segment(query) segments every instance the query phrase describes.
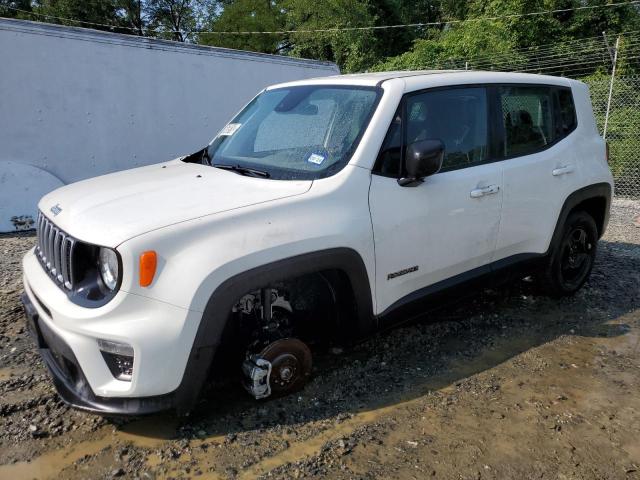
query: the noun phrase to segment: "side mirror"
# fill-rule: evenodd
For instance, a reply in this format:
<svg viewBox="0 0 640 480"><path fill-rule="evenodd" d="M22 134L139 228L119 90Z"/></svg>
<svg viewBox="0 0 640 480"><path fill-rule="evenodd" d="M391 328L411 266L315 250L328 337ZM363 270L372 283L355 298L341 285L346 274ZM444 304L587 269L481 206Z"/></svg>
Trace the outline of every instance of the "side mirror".
<svg viewBox="0 0 640 480"><path fill-rule="evenodd" d="M440 170L443 160L445 148L443 142L439 140L423 140L408 145L405 157L405 165L407 176L398 180L399 185L404 186L413 187L419 185L425 177L435 174Z"/></svg>

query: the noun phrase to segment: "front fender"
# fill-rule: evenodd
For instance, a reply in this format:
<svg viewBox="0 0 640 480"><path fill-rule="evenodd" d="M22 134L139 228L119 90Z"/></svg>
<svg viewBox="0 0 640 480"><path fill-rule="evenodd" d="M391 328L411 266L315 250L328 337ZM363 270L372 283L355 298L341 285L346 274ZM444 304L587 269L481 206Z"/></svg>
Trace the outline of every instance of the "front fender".
<svg viewBox="0 0 640 480"><path fill-rule="evenodd" d="M218 286L210 297L202 316L192 347L181 384L176 393L176 403L180 409L190 410L194 404L204 383L207 378L231 311L238 299L247 292L276 282L316 272L336 269L344 272L348 277L352 287L357 308L357 315L355 328L358 335L362 336L373 332L377 326L373 312L371 290L365 265L361 257L355 250L347 248L335 248L294 256L254 268L231 277Z"/></svg>

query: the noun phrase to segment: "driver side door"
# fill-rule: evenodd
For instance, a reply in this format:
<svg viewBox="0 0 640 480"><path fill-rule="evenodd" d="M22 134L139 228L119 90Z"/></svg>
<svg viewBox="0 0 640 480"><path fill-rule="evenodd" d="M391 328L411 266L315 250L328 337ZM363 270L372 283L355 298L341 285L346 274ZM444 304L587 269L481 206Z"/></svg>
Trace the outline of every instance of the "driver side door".
<svg viewBox="0 0 640 480"><path fill-rule="evenodd" d="M376 263L376 312L386 318L384 314L443 288L488 272L495 251L500 221L502 197L502 162L496 162L491 140L494 110L491 106L489 88L471 86L432 89L406 95L387 134L372 176L369 199L374 236ZM401 187L396 180L403 175L403 159L406 146L415 141L440 139L446 147L441 171L428 177L416 187Z"/></svg>

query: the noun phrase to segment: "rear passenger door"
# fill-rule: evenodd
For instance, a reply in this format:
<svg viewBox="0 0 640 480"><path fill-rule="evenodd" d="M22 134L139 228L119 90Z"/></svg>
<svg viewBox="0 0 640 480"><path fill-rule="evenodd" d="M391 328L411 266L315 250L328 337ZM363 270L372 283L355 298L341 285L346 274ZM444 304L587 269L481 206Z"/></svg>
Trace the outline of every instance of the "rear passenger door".
<svg viewBox="0 0 640 480"><path fill-rule="evenodd" d="M497 241L502 192L501 162L493 162L494 157L490 119L494 114L487 88L474 86L430 90L406 95L389 129L372 176L369 201L375 240L377 313L382 313L396 302L411 299L413 293L427 287L437 290L445 279L449 283L488 271ZM403 157L407 145L414 141L439 139L445 144L445 159L440 172L425 179L424 183L414 187L401 187L396 180L403 175Z"/></svg>
<svg viewBox="0 0 640 480"><path fill-rule="evenodd" d="M496 251L496 260L505 259L516 260L515 255L544 253L547 249L557 221L558 215L567 196L576 189L579 164L572 142L571 134L576 128L576 117L570 88L539 85L510 85L499 87L497 101L501 116L502 142L500 146L503 159L504 179L504 192L501 224Z"/></svg>

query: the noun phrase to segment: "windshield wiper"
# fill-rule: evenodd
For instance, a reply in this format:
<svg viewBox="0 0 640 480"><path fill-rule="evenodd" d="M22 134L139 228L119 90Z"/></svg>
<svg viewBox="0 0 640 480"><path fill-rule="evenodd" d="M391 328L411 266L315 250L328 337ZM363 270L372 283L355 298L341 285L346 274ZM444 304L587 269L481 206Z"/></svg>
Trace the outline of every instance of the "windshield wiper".
<svg viewBox="0 0 640 480"><path fill-rule="evenodd" d="M242 175L260 178L268 178L271 176L268 172L246 167L238 166L240 165L218 164L214 164L213 167L232 171Z"/></svg>

